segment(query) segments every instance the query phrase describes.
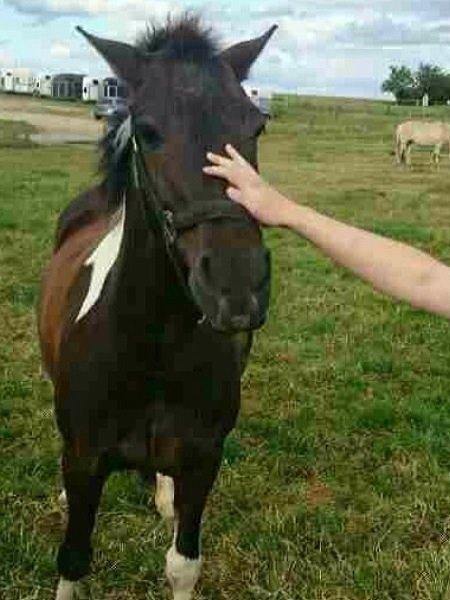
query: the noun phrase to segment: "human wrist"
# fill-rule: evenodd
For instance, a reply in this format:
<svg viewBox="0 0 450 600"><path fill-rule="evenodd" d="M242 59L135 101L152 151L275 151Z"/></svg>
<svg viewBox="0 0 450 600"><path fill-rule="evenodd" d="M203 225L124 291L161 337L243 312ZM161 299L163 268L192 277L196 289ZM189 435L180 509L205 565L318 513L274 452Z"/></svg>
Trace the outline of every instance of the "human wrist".
<svg viewBox="0 0 450 600"><path fill-rule="evenodd" d="M280 226L286 228L296 231L301 234L305 234L307 230L315 221L316 211L306 206L294 202L283 197L284 202L282 210L280 212Z"/></svg>
<svg viewBox="0 0 450 600"><path fill-rule="evenodd" d="M272 188L271 193L272 196L271 201L278 206L277 213L278 211L279 221L278 226L286 228L292 228L295 222L298 205L278 192Z"/></svg>

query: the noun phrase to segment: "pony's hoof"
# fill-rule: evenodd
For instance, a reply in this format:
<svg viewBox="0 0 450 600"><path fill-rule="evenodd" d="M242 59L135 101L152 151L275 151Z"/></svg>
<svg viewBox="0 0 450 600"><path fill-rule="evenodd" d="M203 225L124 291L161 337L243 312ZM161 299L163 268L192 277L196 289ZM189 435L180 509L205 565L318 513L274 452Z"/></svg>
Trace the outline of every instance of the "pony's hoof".
<svg viewBox="0 0 450 600"><path fill-rule="evenodd" d="M87 592L83 588L82 582L72 582L61 578L59 582L56 594L56 600L88 600L88 596Z"/></svg>

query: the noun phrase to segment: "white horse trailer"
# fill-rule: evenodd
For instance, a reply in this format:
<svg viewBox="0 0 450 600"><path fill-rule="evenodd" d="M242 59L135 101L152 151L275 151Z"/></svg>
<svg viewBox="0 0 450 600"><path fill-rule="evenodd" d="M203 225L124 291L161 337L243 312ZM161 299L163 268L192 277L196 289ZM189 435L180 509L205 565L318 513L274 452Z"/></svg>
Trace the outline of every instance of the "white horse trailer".
<svg viewBox="0 0 450 600"><path fill-rule="evenodd" d="M32 70L27 68L15 68L11 70L13 81L12 86L12 90L6 90L9 91L13 91L14 93L29 94L31 95L33 93L35 82L35 77Z"/></svg>
<svg viewBox="0 0 450 600"><path fill-rule="evenodd" d="M12 69L2 69L0 79L0 87L2 91L7 92L14 92L14 78L13 74Z"/></svg>
<svg viewBox="0 0 450 600"><path fill-rule="evenodd" d="M52 87L53 77L48 74L42 74L36 77L33 91L33 95L41 97L52 97Z"/></svg>
<svg viewBox="0 0 450 600"><path fill-rule="evenodd" d="M101 99L102 95L102 81L98 78L88 77L84 77L83 82L83 94L82 98L84 102L97 102Z"/></svg>
<svg viewBox="0 0 450 600"><path fill-rule="evenodd" d="M6 91L5 90L5 83L6 79L7 69L1 68L0 71L0 92Z"/></svg>

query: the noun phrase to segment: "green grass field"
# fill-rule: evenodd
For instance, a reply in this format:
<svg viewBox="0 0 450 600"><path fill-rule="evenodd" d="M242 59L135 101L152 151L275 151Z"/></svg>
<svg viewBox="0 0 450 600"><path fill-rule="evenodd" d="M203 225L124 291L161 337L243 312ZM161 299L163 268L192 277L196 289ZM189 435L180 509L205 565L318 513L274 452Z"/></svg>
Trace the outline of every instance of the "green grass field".
<svg viewBox="0 0 450 600"><path fill-rule="evenodd" d="M275 263L270 321L257 337L252 360L243 382L243 409L238 427L228 441L225 461L207 509L203 537L204 567L196 598L200 600L412 600L450 600L450 372L448 323L382 297L324 258L310 245L287 231L266 232ZM51 388L40 376L34 312L40 272L51 247L57 212L95 177L96 155L90 147L39 148L26 142L27 126L2 122L0 128L0 600L49 600L56 583L54 559L62 528L57 502L60 483L58 464L59 441L53 421ZM397 169L391 156L393 127L399 120L422 111L366 101L290 97L276 101L276 117L261 140L260 162L264 175L285 193L328 214L415 245L450 263L450 162L445 155L439 173L428 167L429 153L413 151L414 171ZM163 572L164 556L172 538L166 526L147 505L148 492L134 475L119 475L110 480L103 498L95 538L95 563L88 585L93 600L170 599ZM430 109L432 115L447 116L447 109Z"/></svg>

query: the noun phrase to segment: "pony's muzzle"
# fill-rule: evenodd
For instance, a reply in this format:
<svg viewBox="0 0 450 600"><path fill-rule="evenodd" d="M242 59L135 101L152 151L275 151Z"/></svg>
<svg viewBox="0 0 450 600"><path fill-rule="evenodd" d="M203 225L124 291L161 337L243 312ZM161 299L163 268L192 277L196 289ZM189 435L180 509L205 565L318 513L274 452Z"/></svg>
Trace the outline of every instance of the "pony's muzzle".
<svg viewBox="0 0 450 600"><path fill-rule="evenodd" d="M213 323L216 329L223 331L243 331L256 328L259 321L259 314L257 302L254 298L244 301L227 296L222 296L219 301L219 309L217 317Z"/></svg>
<svg viewBox="0 0 450 600"><path fill-rule="evenodd" d="M234 332L258 329L264 324L269 303L270 287L270 256L266 249L261 247L229 251L206 250L197 260L196 265L191 273L189 284L197 305L214 329L223 332Z"/></svg>

